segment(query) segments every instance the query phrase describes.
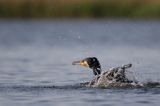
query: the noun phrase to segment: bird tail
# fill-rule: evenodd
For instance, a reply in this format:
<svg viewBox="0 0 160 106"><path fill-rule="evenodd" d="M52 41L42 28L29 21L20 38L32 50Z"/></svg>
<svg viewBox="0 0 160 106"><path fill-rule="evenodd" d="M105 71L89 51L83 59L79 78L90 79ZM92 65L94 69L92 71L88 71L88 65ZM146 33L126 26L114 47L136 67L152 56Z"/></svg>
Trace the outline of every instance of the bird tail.
<svg viewBox="0 0 160 106"><path fill-rule="evenodd" d="M123 64L122 69L126 69L132 67L132 64L127 64L125 65L124 66Z"/></svg>

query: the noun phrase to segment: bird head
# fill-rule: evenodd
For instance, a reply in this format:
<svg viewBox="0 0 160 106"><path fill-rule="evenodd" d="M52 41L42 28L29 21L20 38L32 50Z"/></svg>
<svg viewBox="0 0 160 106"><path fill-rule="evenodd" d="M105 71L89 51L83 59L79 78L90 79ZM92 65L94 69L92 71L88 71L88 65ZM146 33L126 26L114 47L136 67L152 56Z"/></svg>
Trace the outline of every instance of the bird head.
<svg viewBox="0 0 160 106"><path fill-rule="evenodd" d="M71 64L74 65L78 65L91 68L92 69L97 68L101 68L100 64L97 58L95 57L89 57L81 60L75 61Z"/></svg>

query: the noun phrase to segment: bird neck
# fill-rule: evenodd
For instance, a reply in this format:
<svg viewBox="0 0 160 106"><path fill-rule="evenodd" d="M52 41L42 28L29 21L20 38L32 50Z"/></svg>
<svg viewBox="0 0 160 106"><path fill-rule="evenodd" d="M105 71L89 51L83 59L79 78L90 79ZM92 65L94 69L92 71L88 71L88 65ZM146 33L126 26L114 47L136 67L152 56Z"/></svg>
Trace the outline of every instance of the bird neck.
<svg viewBox="0 0 160 106"><path fill-rule="evenodd" d="M96 75L100 75L101 73L101 68L93 68L93 73L96 77Z"/></svg>

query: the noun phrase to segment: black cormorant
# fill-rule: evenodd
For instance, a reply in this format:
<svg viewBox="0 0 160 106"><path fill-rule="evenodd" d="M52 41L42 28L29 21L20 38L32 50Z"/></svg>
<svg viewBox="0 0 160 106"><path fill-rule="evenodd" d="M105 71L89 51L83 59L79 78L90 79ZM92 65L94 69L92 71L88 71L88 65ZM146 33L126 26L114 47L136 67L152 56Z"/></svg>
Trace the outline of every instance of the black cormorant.
<svg viewBox="0 0 160 106"><path fill-rule="evenodd" d="M109 69L109 70L102 73L102 75L106 75L107 80L115 80L117 82L133 82L131 81L127 78L125 73L126 69L131 67L133 65L131 64L127 64L120 67L117 67ZM96 76L100 76L102 69L101 71L101 66L97 58L95 57L90 57L77 61L75 61L71 64L75 65L79 65L91 68L93 70L93 74Z"/></svg>

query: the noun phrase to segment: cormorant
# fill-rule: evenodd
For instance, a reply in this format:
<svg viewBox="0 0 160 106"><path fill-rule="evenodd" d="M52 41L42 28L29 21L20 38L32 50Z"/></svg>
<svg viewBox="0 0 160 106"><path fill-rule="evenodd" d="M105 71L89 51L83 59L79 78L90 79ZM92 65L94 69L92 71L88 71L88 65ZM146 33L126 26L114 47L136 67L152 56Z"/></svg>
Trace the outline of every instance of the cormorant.
<svg viewBox="0 0 160 106"><path fill-rule="evenodd" d="M127 64L125 65L124 65L120 67L118 67L112 68L107 71L103 72L101 76L105 75L106 77L106 81L113 81L113 80L117 82L134 82L132 81L127 78L125 73L126 69L131 67L133 65L131 64ZM101 71L101 66L97 58L95 57L89 57L84 59L83 59L79 61L75 61L71 64L75 65L79 65L91 68L93 70L93 74L96 76L99 76L96 78L99 78L102 70Z"/></svg>

